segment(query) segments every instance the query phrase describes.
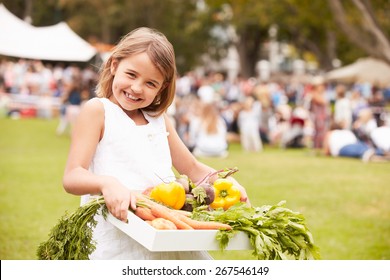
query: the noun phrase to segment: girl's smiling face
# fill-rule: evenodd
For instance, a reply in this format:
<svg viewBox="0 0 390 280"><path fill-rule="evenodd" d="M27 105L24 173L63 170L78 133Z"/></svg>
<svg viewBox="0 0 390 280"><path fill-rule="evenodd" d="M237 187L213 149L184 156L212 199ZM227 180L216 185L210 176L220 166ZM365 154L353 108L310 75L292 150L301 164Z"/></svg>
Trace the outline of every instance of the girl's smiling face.
<svg viewBox="0 0 390 280"><path fill-rule="evenodd" d="M152 62L146 52L135 54L121 60L113 60L111 64L111 72L114 77L112 87L113 94L110 98L110 100L118 105L129 114L132 111L146 107L150 105L163 88L164 78L162 74Z"/></svg>

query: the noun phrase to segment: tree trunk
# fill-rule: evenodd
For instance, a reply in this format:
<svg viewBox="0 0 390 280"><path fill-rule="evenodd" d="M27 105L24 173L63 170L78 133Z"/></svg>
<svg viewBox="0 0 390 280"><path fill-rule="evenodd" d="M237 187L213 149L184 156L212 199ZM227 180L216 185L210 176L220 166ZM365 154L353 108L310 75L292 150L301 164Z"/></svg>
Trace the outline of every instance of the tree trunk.
<svg viewBox="0 0 390 280"><path fill-rule="evenodd" d="M255 67L257 62L259 58L259 51L261 46L262 32L253 28L247 27L246 29L239 33L239 39L236 45L239 54L240 60L240 69L241 69L240 73L243 77L248 78L255 76Z"/></svg>

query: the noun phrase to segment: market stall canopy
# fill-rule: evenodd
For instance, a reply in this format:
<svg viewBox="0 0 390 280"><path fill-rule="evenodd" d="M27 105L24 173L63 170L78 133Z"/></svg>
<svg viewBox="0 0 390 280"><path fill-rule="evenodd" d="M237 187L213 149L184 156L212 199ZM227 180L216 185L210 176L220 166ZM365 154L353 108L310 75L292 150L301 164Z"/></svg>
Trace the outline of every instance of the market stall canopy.
<svg viewBox="0 0 390 280"><path fill-rule="evenodd" d="M0 35L2 39L0 45L0 55L32 59L59 61L83 62L88 61L97 54L97 50L87 42L77 35L64 21L52 26L42 27L36 27L29 24L20 19L7 10L3 4L0 4Z"/></svg>
<svg viewBox="0 0 390 280"><path fill-rule="evenodd" d="M349 65L333 70L329 72L325 75L327 81L335 81L345 83L369 83L374 86L385 88L390 87L390 65L380 60L372 58L362 58Z"/></svg>

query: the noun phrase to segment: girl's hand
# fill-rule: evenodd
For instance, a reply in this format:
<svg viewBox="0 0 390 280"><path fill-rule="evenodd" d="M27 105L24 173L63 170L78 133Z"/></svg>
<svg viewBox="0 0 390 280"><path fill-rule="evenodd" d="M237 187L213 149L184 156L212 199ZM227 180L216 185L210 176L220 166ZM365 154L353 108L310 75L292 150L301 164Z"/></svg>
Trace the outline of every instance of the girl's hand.
<svg viewBox="0 0 390 280"><path fill-rule="evenodd" d="M125 222L127 221L127 216L129 208L136 209L136 194L132 192L124 186L117 180L114 178L109 178L104 184L102 191L103 196L108 209L111 214L118 219Z"/></svg>
<svg viewBox="0 0 390 280"><path fill-rule="evenodd" d="M240 201L242 202L246 202L250 207L251 205L251 204L249 200L248 196L244 187L239 184L235 184L236 187L239 188L241 195Z"/></svg>

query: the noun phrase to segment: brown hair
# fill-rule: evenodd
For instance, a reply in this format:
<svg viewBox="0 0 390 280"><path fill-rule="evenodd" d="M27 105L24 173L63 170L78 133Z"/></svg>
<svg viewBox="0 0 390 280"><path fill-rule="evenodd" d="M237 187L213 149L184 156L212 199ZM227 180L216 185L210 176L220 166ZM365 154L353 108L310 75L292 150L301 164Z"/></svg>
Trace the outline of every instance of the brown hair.
<svg viewBox="0 0 390 280"><path fill-rule="evenodd" d="M203 127L206 129L207 133L212 134L216 134L218 131L218 124L220 117L219 111L217 107L213 104L203 104L200 115L202 122Z"/></svg>
<svg viewBox="0 0 390 280"><path fill-rule="evenodd" d="M142 27L132 31L123 37L122 38L112 51L111 54L100 70L96 94L99 97L109 98L113 94L112 87L114 77L110 72L111 63L115 60L119 61L132 55L142 53L147 53L152 62L162 74L164 78L164 85L162 86L161 93L157 95L151 104L143 109L147 112L152 112L156 116L160 115L170 106L173 101L175 93L176 67L174 50L172 45L162 33L156 30L144 27Z"/></svg>

